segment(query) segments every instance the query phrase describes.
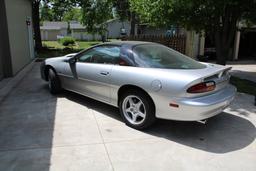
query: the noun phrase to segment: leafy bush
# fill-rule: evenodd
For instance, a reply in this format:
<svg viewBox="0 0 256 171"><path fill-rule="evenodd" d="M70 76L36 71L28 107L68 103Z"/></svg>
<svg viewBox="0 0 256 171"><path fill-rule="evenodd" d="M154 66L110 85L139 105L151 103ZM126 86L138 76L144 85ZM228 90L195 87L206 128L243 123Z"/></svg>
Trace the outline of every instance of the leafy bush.
<svg viewBox="0 0 256 171"><path fill-rule="evenodd" d="M75 45L75 39L71 37L66 37L59 39L59 42L64 46L65 46Z"/></svg>

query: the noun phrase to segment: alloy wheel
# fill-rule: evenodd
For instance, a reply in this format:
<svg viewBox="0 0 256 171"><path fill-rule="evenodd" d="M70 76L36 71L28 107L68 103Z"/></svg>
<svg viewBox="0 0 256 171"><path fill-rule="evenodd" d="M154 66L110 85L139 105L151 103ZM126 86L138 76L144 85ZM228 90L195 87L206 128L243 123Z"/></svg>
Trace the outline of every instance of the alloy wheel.
<svg viewBox="0 0 256 171"><path fill-rule="evenodd" d="M144 119L145 121L146 115L146 109L144 104L142 100L138 97L134 95L128 95L124 100L122 105L122 109L125 117L130 123L134 125L138 125L142 123L143 123Z"/></svg>

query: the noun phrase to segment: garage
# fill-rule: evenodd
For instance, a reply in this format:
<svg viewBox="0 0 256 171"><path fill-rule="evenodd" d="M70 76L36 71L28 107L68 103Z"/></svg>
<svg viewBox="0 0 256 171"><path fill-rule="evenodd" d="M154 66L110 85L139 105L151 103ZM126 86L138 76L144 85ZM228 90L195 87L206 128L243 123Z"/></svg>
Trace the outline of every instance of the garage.
<svg viewBox="0 0 256 171"><path fill-rule="evenodd" d="M6 77L10 77L15 75L25 66L33 60L34 56L34 45L33 41L32 20L32 8L30 0L4 0L0 2L0 38L1 36L0 43L0 80Z"/></svg>

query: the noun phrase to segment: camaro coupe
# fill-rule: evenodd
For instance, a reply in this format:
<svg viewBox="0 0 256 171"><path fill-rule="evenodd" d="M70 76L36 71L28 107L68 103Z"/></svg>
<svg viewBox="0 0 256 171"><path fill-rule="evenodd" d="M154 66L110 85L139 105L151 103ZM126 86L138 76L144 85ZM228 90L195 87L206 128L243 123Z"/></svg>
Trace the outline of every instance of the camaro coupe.
<svg viewBox="0 0 256 171"><path fill-rule="evenodd" d="M156 43L132 41L123 41L119 42L114 42L97 45L76 54L72 54L61 57L46 59L41 66L41 77L48 82L50 92L54 94L59 92L63 89L69 90L103 102L114 106L119 107L121 115L125 123L130 126L137 129L142 129L147 127L153 123L157 118L182 121L201 121L211 117L220 113L228 106L235 96L236 88L229 84L229 70L232 68L214 64L204 63L198 62L170 48Z"/></svg>

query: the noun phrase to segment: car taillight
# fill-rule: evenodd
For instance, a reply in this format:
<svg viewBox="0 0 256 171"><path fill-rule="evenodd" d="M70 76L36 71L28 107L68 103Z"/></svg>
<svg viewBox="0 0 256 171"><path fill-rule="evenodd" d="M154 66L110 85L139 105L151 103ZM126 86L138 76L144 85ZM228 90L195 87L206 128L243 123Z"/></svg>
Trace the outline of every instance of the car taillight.
<svg viewBox="0 0 256 171"><path fill-rule="evenodd" d="M189 88L187 90L188 93L202 93L212 91L214 90L216 86L214 81L208 81L210 82L205 82L197 84L193 86L192 86Z"/></svg>

